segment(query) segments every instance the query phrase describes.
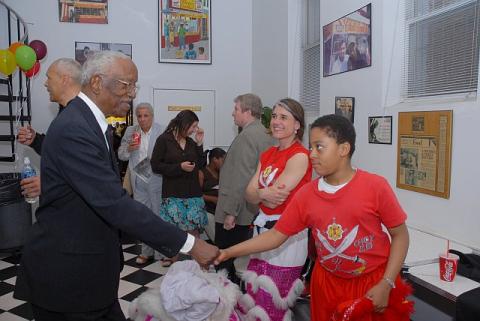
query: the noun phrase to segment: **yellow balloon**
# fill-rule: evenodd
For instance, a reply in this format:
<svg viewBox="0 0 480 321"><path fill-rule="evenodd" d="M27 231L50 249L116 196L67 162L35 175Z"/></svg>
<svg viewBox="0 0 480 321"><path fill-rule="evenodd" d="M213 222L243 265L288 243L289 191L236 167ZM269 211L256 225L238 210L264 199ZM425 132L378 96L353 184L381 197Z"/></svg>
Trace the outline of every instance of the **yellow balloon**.
<svg viewBox="0 0 480 321"><path fill-rule="evenodd" d="M14 54L8 50L0 50L0 72L7 76L11 75L15 70L17 65L16 66L16 62Z"/></svg>

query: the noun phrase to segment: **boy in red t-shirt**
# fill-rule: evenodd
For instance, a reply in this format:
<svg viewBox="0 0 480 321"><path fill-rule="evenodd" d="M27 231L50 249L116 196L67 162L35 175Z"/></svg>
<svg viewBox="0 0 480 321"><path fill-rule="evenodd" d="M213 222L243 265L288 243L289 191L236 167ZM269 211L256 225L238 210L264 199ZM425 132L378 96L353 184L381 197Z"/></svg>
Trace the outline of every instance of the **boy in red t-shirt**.
<svg viewBox="0 0 480 321"><path fill-rule="evenodd" d="M310 137L312 167L320 177L302 187L291 201L274 228L252 239L222 251L216 262L220 262L229 258L265 251L279 246L291 236L308 227L311 228L318 256L315 265L311 281L311 317L313 321L347 320L380 320L385 321L398 320L407 321L412 310L412 303L405 299L411 290L398 276L408 249L409 237L405 222L406 216L385 178L352 167L351 160L355 147L356 134L353 125L344 117L333 115L327 115L317 119L311 126ZM387 232L382 229L382 225L386 228Z"/></svg>

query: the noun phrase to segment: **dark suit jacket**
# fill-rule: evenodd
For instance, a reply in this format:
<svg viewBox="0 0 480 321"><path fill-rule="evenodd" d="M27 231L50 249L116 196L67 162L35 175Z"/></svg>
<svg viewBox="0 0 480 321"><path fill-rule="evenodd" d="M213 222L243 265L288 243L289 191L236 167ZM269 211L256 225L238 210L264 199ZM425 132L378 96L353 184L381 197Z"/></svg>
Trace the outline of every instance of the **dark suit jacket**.
<svg viewBox="0 0 480 321"><path fill-rule="evenodd" d="M39 155L41 155L42 146L46 135L44 134L42 134L36 133L34 139L30 145L31 148L35 150L35 152ZM61 113L64 109L65 107L59 104L58 107L58 113L57 115Z"/></svg>
<svg viewBox="0 0 480 321"><path fill-rule="evenodd" d="M152 213L148 208L130 198L122 188L119 176L106 145L105 138L92 112L84 102L77 96L51 124L42 148L41 171L42 196L39 208L36 213L37 218L23 251L15 292L15 297L26 299L32 303L46 309L61 312L83 312L101 309L113 304L117 297L119 274L123 265L123 260L119 238L119 229L136 237L169 257L176 255L187 239L186 233L165 222Z"/></svg>

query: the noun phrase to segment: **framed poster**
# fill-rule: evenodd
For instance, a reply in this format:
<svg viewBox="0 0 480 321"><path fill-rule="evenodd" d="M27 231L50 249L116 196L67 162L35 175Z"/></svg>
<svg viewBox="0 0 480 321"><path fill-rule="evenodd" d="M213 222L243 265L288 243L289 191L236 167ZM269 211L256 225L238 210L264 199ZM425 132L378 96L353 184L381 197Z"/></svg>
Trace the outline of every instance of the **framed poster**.
<svg viewBox="0 0 480 321"><path fill-rule="evenodd" d="M374 144L392 144L392 116L374 116L368 118L368 125L369 133L368 137L369 143Z"/></svg>
<svg viewBox="0 0 480 321"><path fill-rule="evenodd" d="M449 111L399 112L398 129L397 175L396 185L400 188L449 199L450 188L452 137L452 118L453 113L450 109Z"/></svg>
<svg viewBox="0 0 480 321"><path fill-rule="evenodd" d="M343 116L350 120L351 123L355 122L354 121L354 106L355 98L353 97L335 97L335 115L338 115Z"/></svg>
<svg viewBox="0 0 480 321"><path fill-rule="evenodd" d="M361 8L324 26L323 27L323 76L325 77L366 67L371 66L371 3Z"/></svg>
<svg viewBox="0 0 480 321"><path fill-rule="evenodd" d="M211 0L159 0L158 25L158 35L159 63L165 63L211 64L212 60L211 29Z"/></svg>
<svg viewBox="0 0 480 321"><path fill-rule="evenodd" d="M108 24L108 0L58 0L59 16L59 21L62 22L82 23L103 24Z"/></svg>

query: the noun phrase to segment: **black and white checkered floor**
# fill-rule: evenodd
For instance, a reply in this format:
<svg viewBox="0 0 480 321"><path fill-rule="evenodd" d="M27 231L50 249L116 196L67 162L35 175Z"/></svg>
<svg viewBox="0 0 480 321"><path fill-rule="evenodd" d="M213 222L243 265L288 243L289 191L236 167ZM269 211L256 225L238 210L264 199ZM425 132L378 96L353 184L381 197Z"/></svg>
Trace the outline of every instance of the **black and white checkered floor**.
<svg viewBox="0 0 480 321"><path fill-rule="evenodd" d="M125 264L120 276L120 282L118 296L122 309L126 316L129 303L147 289L155 286L159 277L166 273L168 269L161 266L160 262L156 261L141 267L135 263L135 259L141 250L140 245L130 244L123 245ZM0 321L18 321L33 320L32 314L30 309L28 303L12 298L18 265L19 258L8 254L0 254Z"/></svg>
<svg viewBox="0 0 480 321"><path fill-rule="evenodd" d="M168 268L162 267L159 261L152 262L146 265L140 266L135 263L136 256L141 252L141 246L134 244L123 244L125 264L120 276L120 281L118 295L123 312L127 317L128 306L130 302L146 290L156 286L159 278L167 272ZM34 320L28 303L13 298L13 292L18 265L19 257L0 253L0 321L19 321ZM295 321L306 321L310 320L307 302L298 302L294 311Z"/></svg>

